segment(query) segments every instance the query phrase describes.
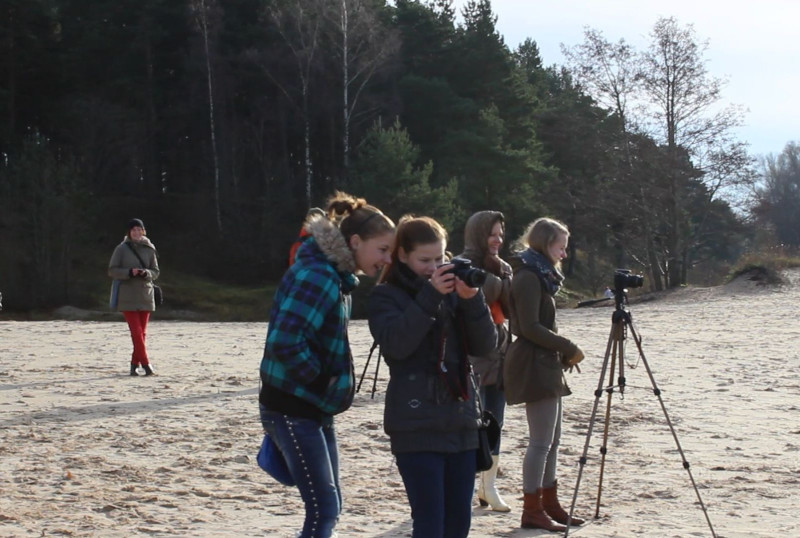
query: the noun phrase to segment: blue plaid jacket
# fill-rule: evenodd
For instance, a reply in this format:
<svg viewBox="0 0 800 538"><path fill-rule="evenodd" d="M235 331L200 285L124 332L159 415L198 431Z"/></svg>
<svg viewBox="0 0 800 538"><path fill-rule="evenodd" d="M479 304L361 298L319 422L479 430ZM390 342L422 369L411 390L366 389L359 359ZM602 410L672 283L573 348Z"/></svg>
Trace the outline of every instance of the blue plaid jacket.
<svg viewBox="0 0 800 538"><path fill-rule="evenodd" d="M263 383L311 403L326 414L334 415L345 410L351 405L354 391L354 372L347 332L351 306L349 293L359 282L352 272L340 272L320 247L316 238L312 237L303 244L298 252L296 261L285 274L276 293L270 315L265 349L260 367Z"/></svg>

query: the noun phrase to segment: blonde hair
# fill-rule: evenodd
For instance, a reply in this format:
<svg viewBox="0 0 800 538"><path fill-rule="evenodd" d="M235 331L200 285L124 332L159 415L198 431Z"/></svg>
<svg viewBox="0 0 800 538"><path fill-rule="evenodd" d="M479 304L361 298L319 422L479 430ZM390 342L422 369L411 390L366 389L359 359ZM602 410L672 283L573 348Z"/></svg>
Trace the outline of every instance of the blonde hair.
<svg viewBox="0 0 800 538"><path fill-rule="evenodd" d="M558 238L565 235L569 238L570 232L566 225L558 220L547 217L542 217L532 222L526 229L522 236L517 242L521 249L528 248L535 250L549 259L548 249ZM551 260L554 264L558 265L561 260Z"/></svg>

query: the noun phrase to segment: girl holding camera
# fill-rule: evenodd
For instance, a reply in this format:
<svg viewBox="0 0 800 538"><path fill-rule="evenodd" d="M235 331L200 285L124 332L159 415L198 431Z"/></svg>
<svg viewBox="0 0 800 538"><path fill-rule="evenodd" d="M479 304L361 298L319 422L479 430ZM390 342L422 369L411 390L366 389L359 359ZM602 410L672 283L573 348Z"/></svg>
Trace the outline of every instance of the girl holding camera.
<svg viewBox="0 0 800 538"><path fill-rule="evenodd" d="M554 297L565 279L560 271L561 260L566 259L569 231L563 223L549 218L540 218L531 224L520 241L524 249L510 260L514 272L510 300L510 330L518 338L509 346L504 366L505 393L508 404L525 403L530 435L530 439L523 463L523 481L524 503L521 526L525 528L540 528L552 531L564 531L568 515L558 502L556 473L558 450L562 427L562 397L571 393L564 379L564 369L573 369L584 358L583 352L575 343L558 333L556 322L556 303ZM571 525L580 525L584 521L573 516Z"/></svg>
<svg viewBox="0 0 800 538"><path fill-rule="evenodd" d="M130 376L139 376L137 371L140 365L147 376L154 375L149 360L146 347L146 331L150 316L155 309L153 283L159 276L160 272L155 247L147 237L143 221L135 217L128 224L128 231L123 240L114 250L108 266L108 276L117 281L113 285L118 288L111 292L117 296L112 298L113 308L123 313L129 328L133 343L133 351L130 366Z"/></svg>
<svg viewBox="0 0 800 538"><path fill-rule="evenodd" d="M390 370L384 414L384 429L390 438L391 448L404 483L411 509L414 538L464 538L469 534L477 448L479 415L467 354L482 355L491 351L496 343L495 328L480 289L470 287L453 273L453 265L445 262L446 232L439 223L428 217L405 217L399 222L391 266L384 273L381 283L374 289L369 302L369 326L373 337L379 344Z"/></svg>

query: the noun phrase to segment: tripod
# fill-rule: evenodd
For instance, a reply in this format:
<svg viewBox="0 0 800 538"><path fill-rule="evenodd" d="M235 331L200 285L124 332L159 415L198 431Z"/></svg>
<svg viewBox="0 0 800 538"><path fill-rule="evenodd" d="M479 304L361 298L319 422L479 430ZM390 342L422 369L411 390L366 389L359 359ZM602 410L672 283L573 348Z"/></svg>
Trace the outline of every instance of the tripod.
<svg viewBox="0 0 800 538"><path fill-rule="evenodd" d="M367 361L365 365L359 380L356 390L356 392L359 392L371 360L374 352L378 346L378 342L374 341L370 349ZM381 352L379 348L378 353L377 362L375 372L373 379L373 383L371 393L371 399L373 399L376 391L376 386L380 367L381 357Z"/></svg>
<svg viewBox="0 0 800 538"><path fill-rule="evenodd" d="M641 346L641 340L634 328L630 311L623 307L627 300L626 290L618 288L615 292L615 310L612 316L612 325L597 388L595 392L595 399L582 455L579 460L579 470L564 537L568 536L570 528L569 523L573 516L582 475L585 464L601 396L605 392L607 397L602 445L600 449L601 459L595 518L599 518L600 507L610 419L612 395L616 388L623 395L626 385L626 379L624 373L624 342L628 331L630 331L650 380L654 395L658 398L659 402L683 463L698 499L713 537L717 537L695 481L665 406L659 389ZM619 369L617 384L613 383L615 368ZM607 386L603 385L607 370L609 373Z"/></svg>

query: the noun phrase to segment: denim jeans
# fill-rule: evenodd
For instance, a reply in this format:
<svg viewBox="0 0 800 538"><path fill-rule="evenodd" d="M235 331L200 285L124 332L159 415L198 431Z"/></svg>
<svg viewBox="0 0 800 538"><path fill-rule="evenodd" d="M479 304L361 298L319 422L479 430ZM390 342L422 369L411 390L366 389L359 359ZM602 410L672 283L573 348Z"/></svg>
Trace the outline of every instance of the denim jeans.
<svg viewBox="0 0 800 538"><path fill-rule="evenodd" d="M326 425L314 420L287 416L277 412L269 411L260 403L261 421L264 429L272 438L286 458L287 465L297 485L305 506L305 519L303 529L299 536L303 538L327 538L331 537L341 511L342 499L339 481L339 471L338 450L333 423Z"/></svg>
<svg viewBox="0 0 800 538"><path fill-rule="evenodd" d="M496 384L481 386L479 390L483 409L492 413L499 423L502 434L502 429L504 421L504 414L506 402L503 390L499 388ZM491 453L499 456L502 437L501 435L495 448Z"/></svg>
<svg viewBox="0 0 800 538"><path fill-rule="evenodd" d="M397 465L405 486L411 508L413 523L413 538L464 538L468 536L471 523L472 499L476 470L476 458L475 449L461 452L451 453L417 452L396 454Z"/></svg>

